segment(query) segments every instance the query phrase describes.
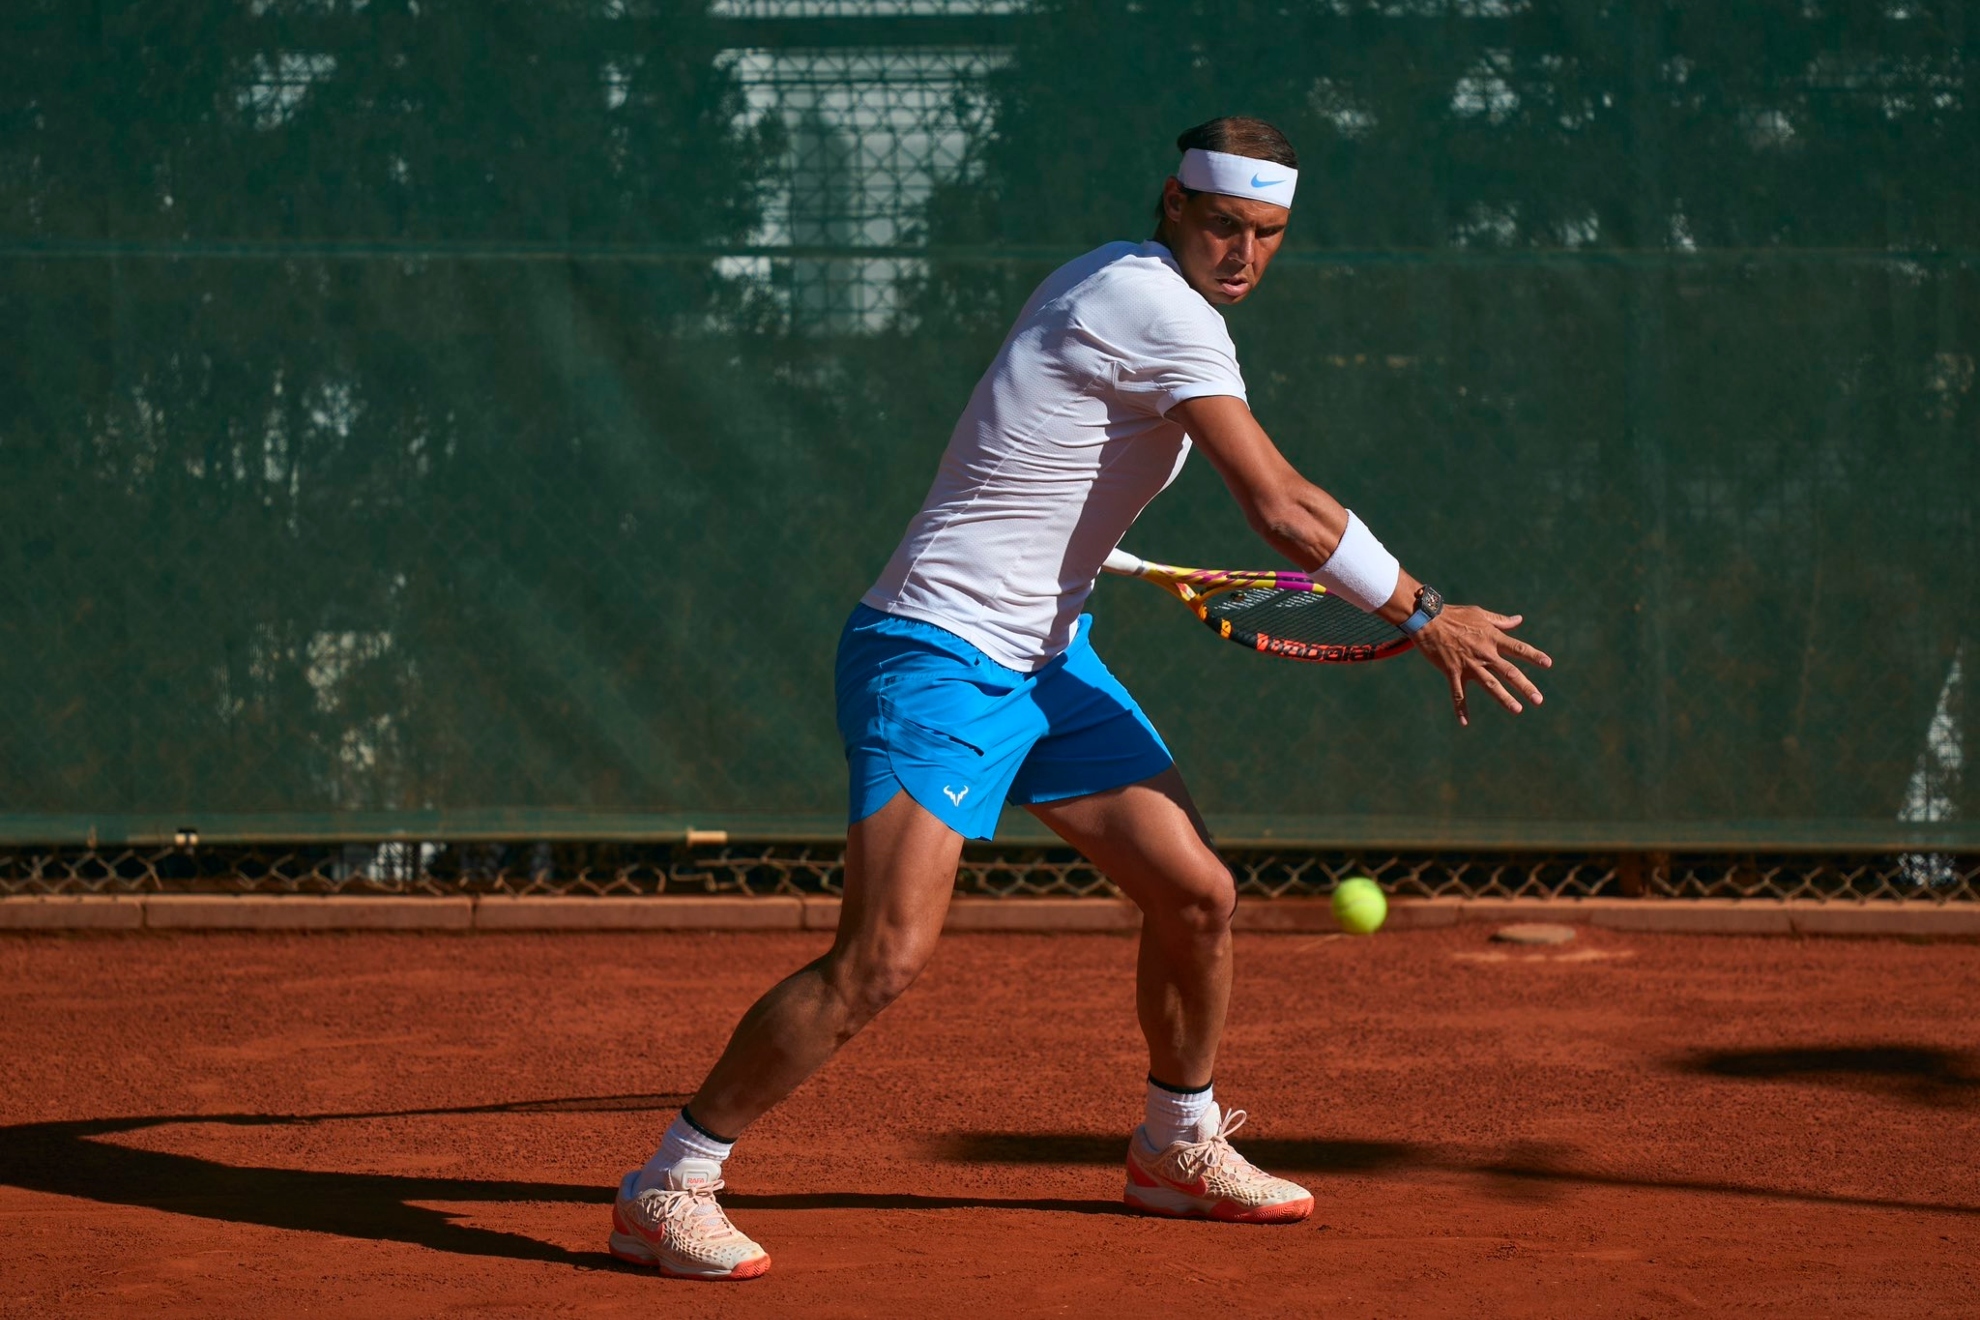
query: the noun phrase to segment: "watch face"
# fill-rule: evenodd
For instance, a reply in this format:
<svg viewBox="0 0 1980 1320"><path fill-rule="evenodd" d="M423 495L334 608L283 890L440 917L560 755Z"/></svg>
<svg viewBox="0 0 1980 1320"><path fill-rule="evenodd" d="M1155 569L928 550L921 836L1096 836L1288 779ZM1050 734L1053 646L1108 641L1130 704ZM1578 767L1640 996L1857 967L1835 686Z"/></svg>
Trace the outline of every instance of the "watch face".
<svg viewBox="0 0 1980 1320"><path fill-rule="evenodd" d="M1417 609L1434 618L1444 608L1444 601L1440 594L1433 588L1426 585L1421 588L1417 603Z"/></svg>

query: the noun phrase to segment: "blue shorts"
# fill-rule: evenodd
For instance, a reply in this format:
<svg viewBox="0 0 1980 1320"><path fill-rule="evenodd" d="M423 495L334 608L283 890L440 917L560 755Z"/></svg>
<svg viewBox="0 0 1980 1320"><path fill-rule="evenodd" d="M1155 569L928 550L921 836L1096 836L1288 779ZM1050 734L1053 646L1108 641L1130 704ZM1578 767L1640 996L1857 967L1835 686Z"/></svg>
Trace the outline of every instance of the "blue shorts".
<svg viewBox="0 0 1980 1320"><path fill-rule="evenodd" d="M839 640L836 675L838 721L850 768L849 821L858 822L881 808L901 790L965 838L991 839L1004 804L1025 805L1078 797L1138 782L1166 770L1174 760L1142 710L1090 646L1091 616L1081 616L1072 646L1039 670L1028 674L1002 667L963 639L934 625L859 606L855 608Z"/></svg>

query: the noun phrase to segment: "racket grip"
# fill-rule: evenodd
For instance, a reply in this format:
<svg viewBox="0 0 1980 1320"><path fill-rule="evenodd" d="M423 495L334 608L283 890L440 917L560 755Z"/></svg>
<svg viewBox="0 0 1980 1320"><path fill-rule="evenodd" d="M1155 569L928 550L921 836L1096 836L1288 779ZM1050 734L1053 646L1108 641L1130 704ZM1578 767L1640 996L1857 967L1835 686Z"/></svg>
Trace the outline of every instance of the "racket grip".
<svg viewBox="0 0 1980 1320"><path fill-rule="evenodd" d="M1123 575L1140 575L1145 565L1145 561L1117 547L1107 555L1102 567L1105 572Z"/></svg>

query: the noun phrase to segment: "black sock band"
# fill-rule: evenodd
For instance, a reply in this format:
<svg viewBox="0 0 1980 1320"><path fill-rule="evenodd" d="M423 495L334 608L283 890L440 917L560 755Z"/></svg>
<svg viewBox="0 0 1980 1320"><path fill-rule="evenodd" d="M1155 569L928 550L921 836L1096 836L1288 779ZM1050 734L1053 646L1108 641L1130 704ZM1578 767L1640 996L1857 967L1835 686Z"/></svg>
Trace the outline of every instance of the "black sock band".
<svg viewBox="0 0 1980 1320"><path fill-rule="evenodd" d="M735 1145L735 1139L725 1137L717 1134L706 1128L694 1118L684 1105L679 1115L682 1120L696 1132L714 1142L726 1145Z"/></svg>
<svg viewBox="0 0 1980 1320"><path fill-rule="evenodd" d="M1184 1087L1165 1082L1156 1077L1152 1073L1147 1076L1147 1081L1152 1085L1166 1092L1177 1095L1197 1095L1211 1090L1214 1080L1195 1087Z"/></svg>

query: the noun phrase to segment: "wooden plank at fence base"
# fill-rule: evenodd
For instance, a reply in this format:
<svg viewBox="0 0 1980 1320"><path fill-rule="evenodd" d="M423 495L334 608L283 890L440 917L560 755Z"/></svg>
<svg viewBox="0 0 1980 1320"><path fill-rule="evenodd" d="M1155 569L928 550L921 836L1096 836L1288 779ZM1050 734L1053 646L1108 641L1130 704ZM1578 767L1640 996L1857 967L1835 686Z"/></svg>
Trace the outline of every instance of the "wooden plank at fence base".
<svg viewBox="0 0 1980 1320"><path fill-rule="evenodd" d="M1797 933L1816 935L1880 936L1980 936L1980 904L1945 905L1868 903L1797 906L1792 913L1793 928Z"/></svg>
<svg viewBox="0 0 1980 1320"><path fill-rule="evenodd" d="M1004 898L964 896L952 900L945 923L945 931L1137 931L1141 926L1140 912L1128 901L1110 898Z"/></svg>
<svg viewBox="0 0 1980 1320"><path fill-rule="evenodd" d="M801 928L803 900L784 896L760 897L732 896L686 897L511 896L483 895L475 899L474 926L480 930L793 930Z"/></svg>
<svg viewBox="0 0 1980 1320"><path fill-rule="evenodd" d="M474 900L466 897L156 894L143 896L147 929L209 930L465 930L471 927Z"/></svg>
<svg viewBox="0 0 1980 1320"><path fill-rule="evenodd" d="M60 895L0 897L0 930L40 930L137 929L143 925L144 908L142 896Z"/></svg>
<svg viewBox="0 0 1980 1320"><path fill-rule="evenodd" d="M946 931L1028 932L1133 931L1140 929L1140 913L1126 901L1108 898L1002 898L979 896L958 896L952 900L943 926ZM812 930L837 930L841 900L827 895L804 898L804 928Z"/></svg>

